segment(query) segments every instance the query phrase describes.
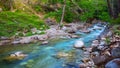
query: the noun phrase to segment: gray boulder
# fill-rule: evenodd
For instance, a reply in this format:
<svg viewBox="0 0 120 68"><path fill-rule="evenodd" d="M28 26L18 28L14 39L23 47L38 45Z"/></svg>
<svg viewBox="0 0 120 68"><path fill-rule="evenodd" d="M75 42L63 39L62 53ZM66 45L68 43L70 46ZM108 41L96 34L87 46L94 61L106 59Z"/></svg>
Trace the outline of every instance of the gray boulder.
<svg viewBox="0 0 120 68"><path fill-rule="evenodd" d="M120 58L116 58L118 59L114 59L106 64L105 67L106 68L120 68Z"/></svg>
<svg viewBox="0 0 120 68"><path fill-rule="evenodd" d="M120 47L115 47L117 48L113 48L111 51L112 58L113 57L118 58L119 57L120 59Z"/></svg>

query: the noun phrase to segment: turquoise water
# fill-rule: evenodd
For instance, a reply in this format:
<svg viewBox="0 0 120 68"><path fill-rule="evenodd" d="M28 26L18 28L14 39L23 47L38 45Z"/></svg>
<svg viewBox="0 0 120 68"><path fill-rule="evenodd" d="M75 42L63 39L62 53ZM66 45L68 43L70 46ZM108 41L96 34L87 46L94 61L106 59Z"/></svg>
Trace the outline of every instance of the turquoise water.
<svg viewBox="0 0 120 68"><path fill-rule="evenodd" d="M94 30L88 34L82 33L78 31L78 32L75 33L80 35L80 38L74 39L62 39L50 40L50 43L47 45L41 45L38 43L31 44L17 45L1 46L0 49L0 68L70 68L74 67L75 68L79 68L78 65L78 64L82 62L80 61L83 56L83 51L79 49L75 49L73 46L75 42L76 41L80 39L83 40L86 46L90 46L90 45L92 41L92 40L96 39L99 34L103 31L105 27L104 26L100 26L102 27L102 30ZM21 51L28 54L28 56L22 60L11 62L6 62L2 60L4 57L11 53L15 52L17 51ZM54 56L58 53L60 52L71 53L75 56L67 58L59 58L59 59ZM93 27L89 28L90 29L94 28L94 27L98 25L94 25Z"/></svg>

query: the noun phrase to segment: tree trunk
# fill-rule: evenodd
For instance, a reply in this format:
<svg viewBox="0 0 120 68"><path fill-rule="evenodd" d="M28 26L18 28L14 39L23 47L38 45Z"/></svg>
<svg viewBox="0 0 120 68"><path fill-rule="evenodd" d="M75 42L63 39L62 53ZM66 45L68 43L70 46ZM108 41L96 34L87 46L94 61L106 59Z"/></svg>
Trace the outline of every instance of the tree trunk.
<svg viewBox="0 0 120 68"><path fill-rule="evenodd" d="M108 7L109 13L111 17L115 17L114 16L112 8L111 1L109 0L107 0Z"/></svg>
<svg viewBox="0 0 120 68"><path fill-rule="evenodd" d="M120 0L118 0L118 4L117 2L118 6L118 11L120 15Z"/></svg>
<svg viewBox="0 0 120 68"><path fill-rule="evenodd" d="M107 0L108 7L111 18L115 19L119 17L120 11L120 0Z"/></svg>
<svg viewBox="0 0 120 68"><path fill-rule="evenodd" d="M65 13L66 1L67 0L64 0L64 3L62 13L61 19L59 25L60 30L62 26Z"/></svg>

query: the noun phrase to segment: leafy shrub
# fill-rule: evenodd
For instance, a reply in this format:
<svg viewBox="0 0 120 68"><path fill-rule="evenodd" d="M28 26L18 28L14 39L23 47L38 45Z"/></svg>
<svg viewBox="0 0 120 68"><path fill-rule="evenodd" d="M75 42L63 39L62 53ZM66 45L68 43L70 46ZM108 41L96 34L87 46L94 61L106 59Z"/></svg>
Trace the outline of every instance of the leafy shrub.
<svg viewBox="0 0 120 68"><path fill-rule="evenodd" d="M114 32L116 35L120 35L120 30L114 30Z"/></svg>
<svg viewBox="0 0 120 68"><path fill-rule="evenodd" d="M36 9L34 10L38 12L42 11L42 9L40 5L36 5L32 8Z"/></svg>
<svg viewBox="0 0 120 68"><path fill-rule="evenodd" d="M117 18L112 20L111 23L112 24L120 24L120 17Z"/></svg>
<svg viewBox="0 0 120 68"><path fill-rule="evenodd" d="M110 21L110 17L107 10L107 5L105 1L103 0L82 0L78 2L79 6L85 11L83 12L85 13L81 14L80 19L84 21L85 21L90 18L97 18L104 21Z"/></svg>

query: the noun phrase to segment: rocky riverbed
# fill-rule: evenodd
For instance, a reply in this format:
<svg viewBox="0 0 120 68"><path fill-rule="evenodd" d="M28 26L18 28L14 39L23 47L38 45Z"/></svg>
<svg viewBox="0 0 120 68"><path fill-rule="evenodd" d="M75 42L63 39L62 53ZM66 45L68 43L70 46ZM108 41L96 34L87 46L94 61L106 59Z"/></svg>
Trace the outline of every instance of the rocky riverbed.
<svg viewBox="0 0 120 68"><path fill-rule="evenodd" d="M113 30L108 30L112 28L108 28L106 29L105 27L105 31L103 31L99 37L95 40L93 40L91 45L92 46L83 48L84 52L84 55L87 55L87 57L85 57L82 59L83 63L81 65L80 63L80 68L120 68L120 63L119 65L120 61L120 36L115 34L114 32L113 34Z"/></svg>
<svg viewBox="0 0 120 68"><path fill-rule="evenodd" d="M89 28L87 27L83 27L87 24L83 24L75 23L76 24L70 23L72 24L66 24L62 29L58 29L58 26L56 25L52 25L49 29L45 31L45 34L41 35L36 35L25 37L18 38L16 39L12 39L5 37L1 37L1 40L0 45L7 45L11 44L13 45L20 44L24 45L30 43L41 42L42 45L46 45L52 42L49 41L57 38L66 39L79 38L76 40L72 40L64 42L61 42L51 47L52 46L45 46L37 47L37 52L36 50L32 50L36 52L34 52L29 54L28 55L18 51L13 53L3 59L6 60L11 61L11 56L12 58L12 60L16 60L20 61L22 60L22 62L20 62L20 65L17 65L17 67L21 67L25 68L27 67L25 66L32 68L30 67L38 68L36 67L51 68L56 68L56 66L60 68L66 68L64 67L72 68L70 67L79 68L99 68L97 67L110 68L108 67L114 68L112 67L120 68L119 66L120 60L119 61L120 55L120 51L119 53L120 47L120 36L114 33L107 25L108 24L102 23L90 25L89 23ZM48 65L51 63L45 63L49 61L53 61L52 65ZM39 61L34 62L36 61L33 60L39 57L42 57L38 59ZM30 63L36 64L34 65L36 66L32 65L31 67ZM16 53L21 53L16 55ZM59 62L57 61L56 60L56 59L60 61ZM82 54L81 52L82 49ZM79 37L81 36L81 38ZM91 41L91 45L90 43ZM35 63L37 62L37 64ZM23 67L24 65L25 67ZM80 36L79 35L80 33ZM87 44L88 43L90 44ZM87 45L89 46L86 46ZM71 51L72 50L74 51ZM41 59L42 58L44 59ZM16 67L16 64L15 66Z"/></svg>

